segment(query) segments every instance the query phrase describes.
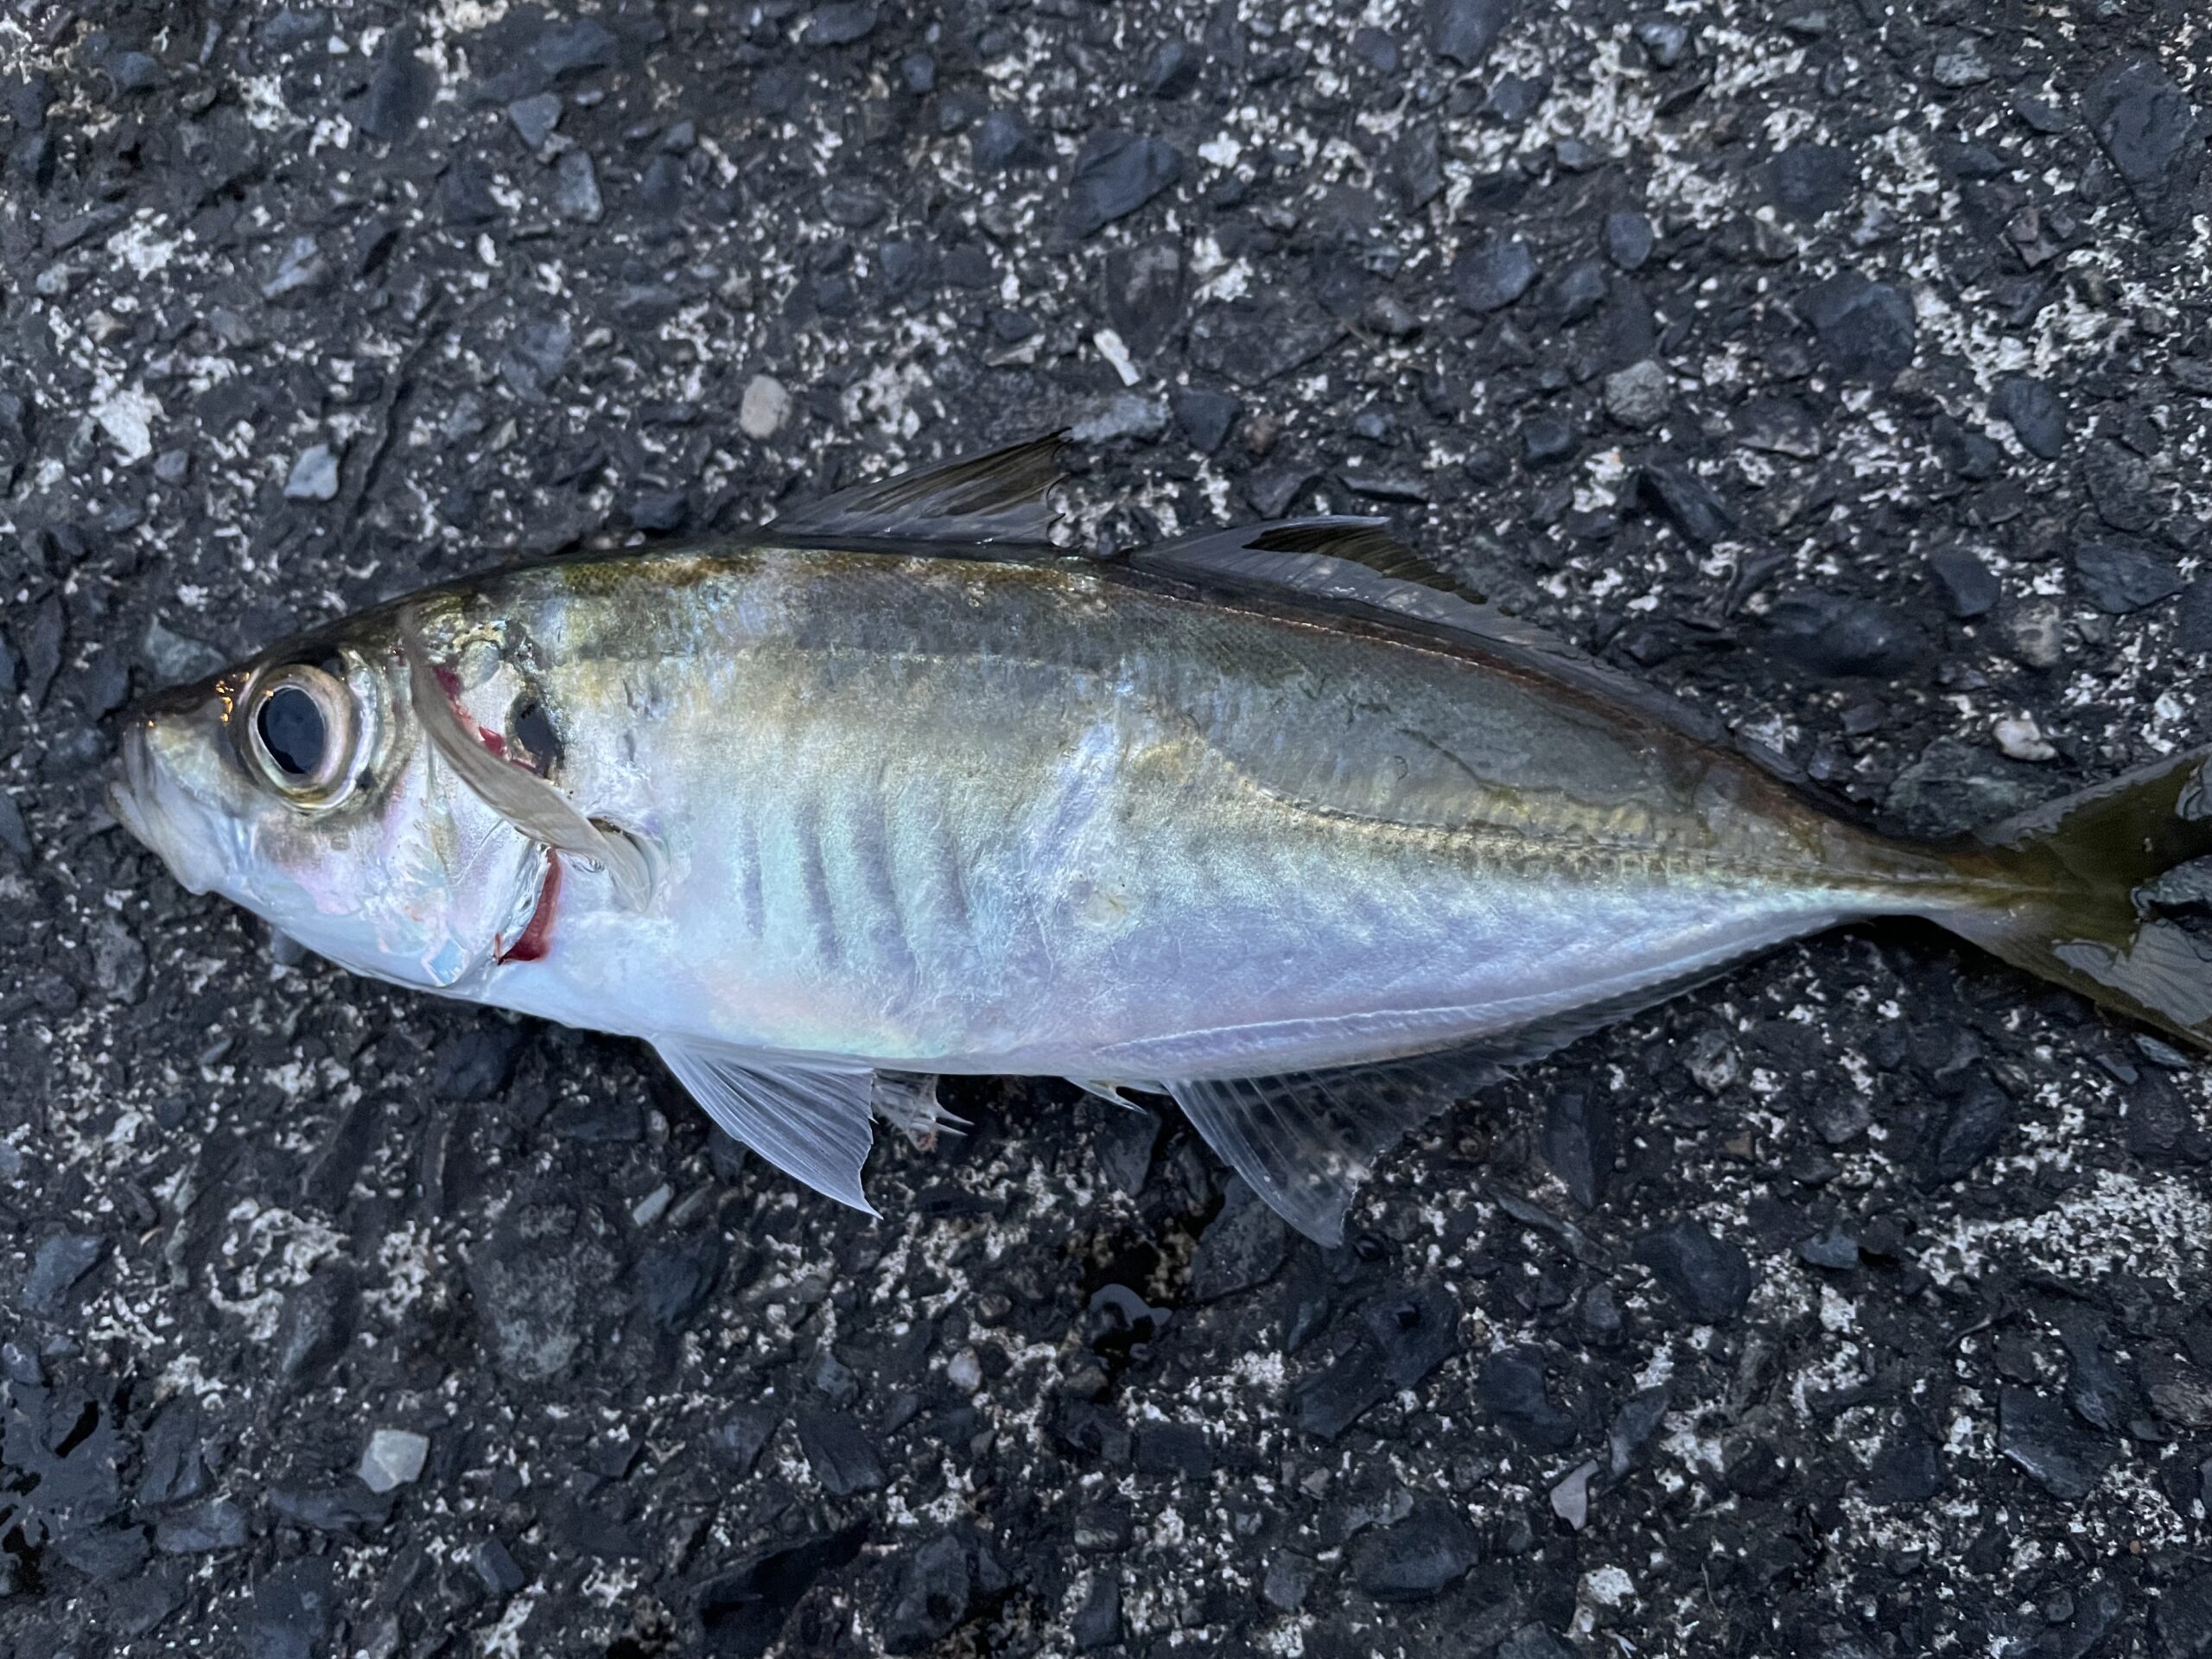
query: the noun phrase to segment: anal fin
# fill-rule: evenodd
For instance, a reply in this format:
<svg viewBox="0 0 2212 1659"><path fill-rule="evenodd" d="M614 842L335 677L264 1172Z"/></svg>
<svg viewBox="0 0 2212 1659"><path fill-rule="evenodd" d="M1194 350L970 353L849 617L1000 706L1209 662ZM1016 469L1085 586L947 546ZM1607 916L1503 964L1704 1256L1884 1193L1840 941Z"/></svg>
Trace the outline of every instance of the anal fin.
<svg viewBox="0 0 2212 1659"><path fill-rule="evenodd" d="M1142 1109L1139 1103L1128 1098L1124 1090L1135 1087L1141 1092L1165 1092L1162 1085L1128 1084L1107 1080L1070 1077L1066 1080L1085 1093L1119 1107L1132 1110Z"/></svg>
<svg viewBox="0 0 2212 1659"><path fill-rule="evenodd" d="M1665 978L1520 1026L1476 1044L1376 1064L1261 1077L1166 1082L1160 1086L1174 1098L1210 1146L1294 1227L1327 1247L1341 1243L1344 1215L1376 1161L1414 1128L1506 1076L1509 1069L1541 1058L1588 1034L1730 971L1755 945L1727 950Z"/></svg>
<svg viewBox="0 0 2212 1659"><path fill-rule="evenodd" d="M1504 1075L1487 1055L1455 1051L1379 1065L1268 1077L1168 1082L1165 1086L1208 1144L1294 1228L1326 1247L1342 1243L1344 1216L1376 1160L1411 1129Z"/></svg>
<svg viewBox="0 0 2212 1659"><path fill-rule="evenodd" d="M962 1135L972 1125L944 1107L936 1095L939 1080L935 1075L878 1070L874 1075L870 1104L874 1116L906 1135L911 1144L925 1150L934 1149L939 1135Z"/></svg>
<svg viewBox="0 0 2212 1659"><path fill-rule="evenodd" d="M873 1142L872 1114L874 1072L862 1066L844 1067L677 1038L660 1038L652 1045L670 1070L720 1127L778 1168L826 1196L873 1216L877 1213L867 1200L860 1179Z"/></svg>

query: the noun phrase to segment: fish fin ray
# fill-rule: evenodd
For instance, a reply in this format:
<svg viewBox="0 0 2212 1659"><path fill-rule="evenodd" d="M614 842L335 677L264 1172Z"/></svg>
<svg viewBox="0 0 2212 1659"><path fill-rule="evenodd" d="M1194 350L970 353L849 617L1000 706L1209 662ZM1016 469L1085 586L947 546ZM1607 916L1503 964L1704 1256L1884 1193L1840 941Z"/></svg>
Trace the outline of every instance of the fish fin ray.
<svg viewBox="0 0 2212 1659"><path fill-rule="evenodd" d="M1171 1081L1164 1085L1212 1149L1291 1225L1326 1247L1341 1243L1345 1214L1376 1160L1407 1134L1453 1103L1499 1079L1503 1071L1484 1053L1458 1051L1372 1065L1240 1078Z"/></svg>
<svg viewBox="0 0 2212 1659"><path fill-rule="evenodd" d="M1509 1030L1472 1044L1373 1065L1221 1080L1175 1081L1163 1084L1213 1149L1294 1227L1327 1247L1342 1242L1344 1217L1376 1162L1407 1134L1453 1103L1503 1078L1513 1067L1536 1061L1591 1033L1726 974L1760 947L1753 946L1679 975Z"/></svg>
<svg viewBox="0 0 2212 1659"><path fill-rule="evenodd" d="M1435 562L1414 550L1392 533L1384 517L1338 515L1313 517L1207 530L1132 551L1128 556L1133 565L1180 569L1285 588L1318 597L1338 596L1389 604L1391 587L1403 583L1451 595L1480 610L1488 609L1487 598ZM1346 564L1359 566L1368 575L1336 569Z"/></svg>
<svg viewBox="0 0 2212 1659"><path fill-rule="evenodd" d="M1132 569L1159 570L1243 588L1270 590L1319 612L1355 614L1477 644L1510 664L1653 716L1704 741L1726 741L1720 722L1664 692L1614 668L1545 628L1503 611L1435 563L1396 541L1379 518L1334 517L1290 520L1208 531L1135 551L1128 558Z"/></svg>
<svg viewBox="0 0 2212 1659"><path fill-rule="evenodd" d="M784 1056L672 1037L651 1039L661 1059L717 1125L784 1173L836 1201L874 1216L861 1185L861 1172L873 1145L872 1111L874 1074L869 1069L795 1062Z"/></svg>
<svg viewBox="0 0 2212 1659"><path fill-rule="evenodd" d="M780 543L849 545L855 542L921 543L917 551L966 548L1050 551L1057 517L1053 497L1065 475L1059 460L1065 448L1065 435L1055 433L998 450L860 484L796 509L764 529L763 538Z"/></svg>
<svg viewBox="0 0 2212 1659"><path fill-rule="evenodd" d="M1071 1077L1065 1079L1087 1094L1126 1109L1142 1110L1142 1107L1122 1092L1125 1089L1135 1088L1142 1092L1166 1092L1162 1087Z"/></svg>
<svg viewBox="0 0 2212 1659"><path fill-rule="evenodd" d="M973 1125L950 1111L938 1099L938 1077L935 1075L879 1070L874 1073L870 1105L874 1116L904 1134L911 1144L925 1150L934 1149L938 1135L963 1135Z"/></svg>
<svg viewBox="0 0 2212 1659"><path fill-rule="evenodd" d="M2212 938L2202 927L2196 889L2204 860L2212 859L2212 747L2198 747L2158 760L1989 827L1973 838L1979 847L1956 855L1999 881L1980 881L1969 897L1936 913L1936 920L2006 961L2202 1050L2212 1048Z"/></svg>
<svg viewBox="0 0 2212 1659"><path fill-rule="evenodd" d="M399 631L414 711L435 753L486 805L530 839L555 850L571 854L604 868L626 903L638 909L643 907L652 887L652 865L644 847L626 835L601 828L576 807L559 788L524 767L490 753L469 730L439 681L416 629L409 625Z"/></svg>
<svg viewBox="0 0 2212 1659"><path fill-rule="evenodd" d="M1794 929L1732 944L1702 962L1580 1006L1524 1023L1483 1040L1477 1052L1497 1066L1509 1069L1540 1060L1584 1038L1724 977L1751 958L1801 933Z"/></svg>

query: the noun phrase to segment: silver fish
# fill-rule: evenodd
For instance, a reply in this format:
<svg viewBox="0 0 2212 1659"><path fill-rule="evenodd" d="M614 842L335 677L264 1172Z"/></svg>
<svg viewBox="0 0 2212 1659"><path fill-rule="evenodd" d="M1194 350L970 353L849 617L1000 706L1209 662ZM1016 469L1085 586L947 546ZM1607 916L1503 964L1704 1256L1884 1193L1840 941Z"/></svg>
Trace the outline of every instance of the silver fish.
<svg viewBox="0 0 2212 1659"><path fill-rule="evenodd" d="M1408 1128L1498 1072L1785 940L1874 915L1928 917L2018 964L2193 1044L2212 1037L2212 972L2178 925L2137 906L2135 890L2212 845L2202 753L2169 760L1951 848L1885 841L1830 814L1681 706L1478 601L1367 520L1322 518L1201 533L1108 562L1065 556L1049 543L1058 446L1051 440L849 491L734 543L546 563L435 589L294 640L137 711L127 733L112 810L192 890L225 894L340 965L402 984L648 1041L721 1126L798 1179L858 1207L874 1114L919 1130L944 1122L919 1073L1058 1075L1106 1095L1164 1090L1265 1199L1310 1236L1333 1242L1364 1173Z"/></svg>

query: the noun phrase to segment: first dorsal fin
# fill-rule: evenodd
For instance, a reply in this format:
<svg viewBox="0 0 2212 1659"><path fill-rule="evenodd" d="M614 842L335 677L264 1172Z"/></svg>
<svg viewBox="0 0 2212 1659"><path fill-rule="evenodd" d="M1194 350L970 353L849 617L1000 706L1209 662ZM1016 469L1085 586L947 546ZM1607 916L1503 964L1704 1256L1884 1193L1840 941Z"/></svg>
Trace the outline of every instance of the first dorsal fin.
<svg viewBox="0 0 2212 1659"><path fill-rule="evenodd" d="M1057 432L1019 445L853 486L796 510L774 523L766 533L779 542L800 544L903 543L1008 550L1050 550L1056 513L1052 495L1064 476L1060 459L1065 445Z"/></svg>
<svg viewBox="0 0 2212 1659"><path fill-rule="evenodd" d="M1707 741L1726 741L1726 732L1716 721L1667 694L1610 667L1542 627L1503 613L1478 593L1390 536L1382 518L1324 517L1201 532L1130 554L1131 565L1237 587L1275 590L1314 608L1376 617L1479 643L1497 658L1662 721L1674 728Z"/></svg>

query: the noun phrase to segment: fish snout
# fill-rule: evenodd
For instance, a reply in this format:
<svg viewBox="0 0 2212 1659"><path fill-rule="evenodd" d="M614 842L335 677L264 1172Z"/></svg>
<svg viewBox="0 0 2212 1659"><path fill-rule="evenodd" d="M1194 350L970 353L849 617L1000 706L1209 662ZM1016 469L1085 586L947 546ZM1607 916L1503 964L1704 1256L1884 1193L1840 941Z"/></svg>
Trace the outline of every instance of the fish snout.
<svg viewBox="0 0 2212 1659"><path fill-rule="evenodd" d="M184 822L201 816L188 810L181 819L176 807L194 804L180 800L178 782L167 776L154 747L155 717L141 710L121 732L118 764L105 790L106 804L117 822L143 845L160 857L181 885L197 894L212 889L216 877L207 823Z"/></svg>
<svg viewBox="0 0 2212 1659"><path fill-rule="evenodd" d="M130 727L142 730L163 719L187 717L203 709L221 696L226 681L236 681L236 671L226 671L188 683L166 687L141 696L125 707L121 719Z"/></svg>
<svg viewBox="0 0 2212 1659"><path fill-rule="evenodd" d="M158 852L150 817L155 796L150 787L150 764L146 731L146 715L134 709L130 721L123 731L118 765L106 786L105 799L111 813L137 840Z"/></svg>

